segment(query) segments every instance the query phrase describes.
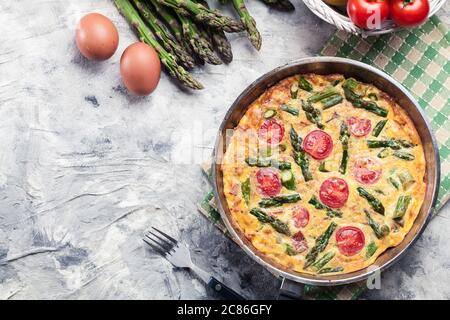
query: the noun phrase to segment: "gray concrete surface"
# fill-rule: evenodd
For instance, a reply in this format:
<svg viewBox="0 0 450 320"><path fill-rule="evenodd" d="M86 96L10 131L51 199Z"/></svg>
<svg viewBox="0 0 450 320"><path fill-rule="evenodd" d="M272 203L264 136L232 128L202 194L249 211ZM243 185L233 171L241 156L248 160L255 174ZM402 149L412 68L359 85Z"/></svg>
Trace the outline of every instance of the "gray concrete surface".
<svg viewBox="0 0 450 320"><path fill-rule="evenodd" d="M157 91L150 97L138 98L128 95L120 79L119 62L121 52L136 39L125 21L117 12L111 1L102 0L64 1L23 0L19 1L2 1L0 8L0 138L2 148L0 154L0 299L212 299L219 298L188 272L173 270L169 263L142 246L140 236L149 225L154 225L187 242L194 248L193 256L198 265L218 276L249 298L274 298L280 282L250 259L196 211L196 203L208 188L198 166L210 152L216 130L227 108L244 87L266 71L291 60L316 54L334 29L311 14L300 1L296 1L296 13L287 14L271 11L257 1L248 1L264 39L262 52L254 52L244 34L231 35L235 58L232 64L196 69L195 74L207 87L201 92L182 92L164 73ZM450 298L450 249L450 208L448 205L431 223L422 237L401 262L382 275L382 289L367 292L363 298ZM120 47L111 59L102 63L90 63L78 55L74 42L74 29L79 17L93 10L111 17L120 31ZM440 14L449 23L449 3Z"/></svg>

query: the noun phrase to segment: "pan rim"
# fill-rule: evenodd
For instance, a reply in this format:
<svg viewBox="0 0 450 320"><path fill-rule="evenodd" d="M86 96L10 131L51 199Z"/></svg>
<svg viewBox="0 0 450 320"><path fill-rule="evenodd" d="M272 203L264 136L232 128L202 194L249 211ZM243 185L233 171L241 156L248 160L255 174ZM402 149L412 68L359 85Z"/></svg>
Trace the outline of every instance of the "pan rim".
<svg viewBox="0 0 450 320"><path fill-rule="evenodd" d="M376 273L387 269L400 259L410 247L414 244L424 231L432 216L436 204L440 182L440 161L437 143L429 122L424 112L420 107L410 92L397 81L382 71L365 63L345 58L335 57L309 57L291 61L268 72L261 76L249 85L235 100L226 113L220 127L215 141L213 168L212 173L214 189L214 194L218 210L227 229L241 248L254 260L276 275L293 281L305 284L324 286L331 286L351 283L364 280ZM405 95L418 112L430 137L436 165L434 169L434 180L426 183L432 183L431 200L424 220L411 240L407 243L403 249L393 256L386 262L380 266L371 265L360 270L366 270L366 272L358 275L351 275L356 272L339 275L340 279L328 279L323 277L319 278L313 275L305 274L293 271L284 270L274 265L269 258L263 258L257 254L244 242L242 232L238 231L229 220L223 207L217 184L217 173L214 166L217 162L217 153L223 138L222 133L227 124L227 121L230 116L239 105L240 101L245 97L262 82L287 69L310 63L325 63L345 64L364 69L388 81Z"/></svg>

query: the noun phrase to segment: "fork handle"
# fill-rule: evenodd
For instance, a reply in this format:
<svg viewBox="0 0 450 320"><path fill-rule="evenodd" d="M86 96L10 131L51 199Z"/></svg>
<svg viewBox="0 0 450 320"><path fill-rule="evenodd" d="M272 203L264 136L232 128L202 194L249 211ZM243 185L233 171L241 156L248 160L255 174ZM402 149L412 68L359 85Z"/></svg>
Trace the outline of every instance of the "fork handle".
<svg viewBox="0 0 450 320"><path fill-rule="evenodd" d="M245 300L245 298L236 292L232 289L228 287L214 277L211 277L208 283L208 286L218 293L224 298L228 300Z"/></svg>

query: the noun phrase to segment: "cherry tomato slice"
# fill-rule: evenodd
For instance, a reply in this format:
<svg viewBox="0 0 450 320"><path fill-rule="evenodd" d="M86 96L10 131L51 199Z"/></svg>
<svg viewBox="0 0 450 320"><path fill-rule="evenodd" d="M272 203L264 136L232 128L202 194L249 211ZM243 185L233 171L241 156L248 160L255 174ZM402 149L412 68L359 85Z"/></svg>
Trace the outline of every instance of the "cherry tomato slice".
<svg viewBox="0 0 450 320"><path fill-rule="evenodd" d="M359 228L351 226L342 227L336 231L336 238L337 246L339 250L343 255L348 256L352 256L360 252L365 245L365 237L363 232Z"/></svg>
<svg viewBox="0 0 450 320"><path fill-rule="evenodd" d="M280 174L276 171L270 168L262 168L257 171L256 176L257 184L257 188L259 193L265 196L270 196L268 197L276 196L281 191L282 185L280 177Z"/></svg>
<svg viewBox="0 0 450 320"><path fill-rule="evenodd" d="M409 1L401 0L391 0L390 3L390 11L391 17L397 25L402 26L414 26L420 24L426 20L430 11L429 0L413 0Z"/></svg>
<svg viewBox="0 0 450 320"><path fill-rule="evenodd" d="M333 149L333 142L331 136L327 133L321 130L314 130L306 135L303 142L303 149L310 155L315 159L320 160L324 159L329 156Z"/></svg>
<svg viewBox="0 0 450 320"><path fill-rule="evenodd" d="M345 204L348 198L349 194L349 190L348 185L345 180L336 177L332 177L325 180L322 184L320 188L319 195L321 202L331 208L342 208Z"/></svg>
<svg viewBox="0 0 450 320"><path fill-rule="evenodd" d="M293 235L292 240L293 245L296 251L300 253L308 249L308 244L302 232L300 231L297 232L297 233Z"/></svg>
<svg viewBox="0 0 450 320"><path fill-rule="evenodd" d="M355 164L353 170L353 174L356 180L361 183L366 185L370 184L374 184L380 179L382 171L382 167L381 163L372 157L360 157L356 159Z"/></svg>
<svg viewBox="0 0 450 320"><path fill-rule="evenodd" d="M368 29L380 29L382 24L387 18L389 14L389 1L385 0L349 0L347 4L347 11L350 18L354 24L361 28Z"/></svg>
<svg viewBox="0 0 450 320"><path fill-rule="evenodd" d="M276 119L271 118L264 121L264 122L261 126L258 131L258 137L265 142L270 145L276 145L280 143L283 139L285 131L284 125L276 120Z"/></svg>
<svg viewBox="0 0 450 320"><path fill-rule="evenodd" d="M306 226L309 222L310 217L309 212L306 208L300 207L293 210L293 217L294 223L297 228L302 228Z"/></svg>
<svg viewBox="0 0 450 320"><path fill-rule="evenodd" d="M360 137L368 135L371 131L372 127L371 122L369 119L363 119L355 117L350 117L347 121L348 126L351 133L353 135L357 137Z"/></svg>

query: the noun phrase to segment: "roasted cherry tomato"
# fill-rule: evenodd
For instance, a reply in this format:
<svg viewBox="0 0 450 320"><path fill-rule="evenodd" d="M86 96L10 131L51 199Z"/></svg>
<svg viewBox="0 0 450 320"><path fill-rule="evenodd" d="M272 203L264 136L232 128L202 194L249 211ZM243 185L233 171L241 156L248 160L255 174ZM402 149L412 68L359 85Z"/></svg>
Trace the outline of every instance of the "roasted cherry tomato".
<svg viewBox="0 0 450 320"><path fill-rule="evenodd" d="M314 130L306 135L303 142L303 149L310 155L315 159L320 160L324 159L329 156L332 151L333 147L333 142L331 136L327 133L321 130Z"/></svg>
<svg viewBox="0 0 450 320"><path fill-rule="evenodd" d="M258 131L258 135L260 139L264 141L268 144L271 145L275 145L279 144L282 140L283 139L285 130L283 124L272 118L271 119L265 120L265 121L261 126Z"/></svg>
<svg viewBox="0 0 450 320"><path fill-rule="evenodd" d="M381 163L372 157L364 156L366 157L360 157L356 159L355 164L353 170L353 175L357 181L363 184L374 184L380 179L382 171L382 167Z"/></svg>
<svg viewBox="0 0 450 320"><path fill-rule="evenodd" d="M309 212L306 208L300 207L293 210L293 217L294 223L297 228L302 228L306 226L309 222L310 217Z"/></svg>
<svg viewBox="0 0 450 320"><path fill-rule="evenodd" d="M348 198L349 194L349 190L348 185L345 180L336 177L332 177L325 180L322 184L320 188L319 195L321 202L331 208L340 208L344 206Z"/></svg>
<svg viewBox="0 0 450 320"><path fill-rule="evenodd" d="M429 1L427 0L390 0L390 11L391 17L397 25L402 26L412 26L420 24L424 22L427 18L430 10Z"/></svg>
<svg viewBox="0 0 450 320"><path fill-rule="evenodd" d="M337 246L339 250L343 255L348 256L352 256L360 252L365 245L365 237L363 232L359 228L351 226L342 227L336 231L336 238Z"/></svg>
<svg viewBox="0 0 450 320"><path fill-rule="evenodd" d="M381 23L385 21L389 14L389 1L385 0L349 0L347 4L347 11L350 18L354 24L361 28L366 29L378 29L381 27Z"/></svg>
<svg viewBox="0 0 450 320"><path fill-rule="evenodd" d="M301 252L306 251L304 250L308 249L308 244L302 232L300 231L297 232L297 233L293 235L292 240L293 245L296 251L300 253Z"/></svg>
<svg viewBox="0 0 450 320"><path fill-rule="evenodd" d="M270 168L262 168L257 171L256 176L258 192L263 195L272 197L277 195L281 191L282 185L280 177L280 174L276 171Z"/></svg>
<svg viewBox="0 0 450 320"><path fill-rule="evenodd" d="M347 121L348 126L351 133L353 135L357 137L360 137L368 135L371 131L372 127L371 122L369 119L365 119L354 117L350 117Z"/></svg>

